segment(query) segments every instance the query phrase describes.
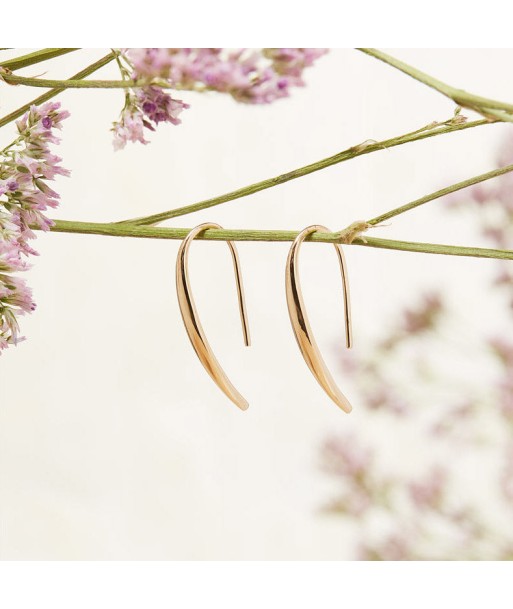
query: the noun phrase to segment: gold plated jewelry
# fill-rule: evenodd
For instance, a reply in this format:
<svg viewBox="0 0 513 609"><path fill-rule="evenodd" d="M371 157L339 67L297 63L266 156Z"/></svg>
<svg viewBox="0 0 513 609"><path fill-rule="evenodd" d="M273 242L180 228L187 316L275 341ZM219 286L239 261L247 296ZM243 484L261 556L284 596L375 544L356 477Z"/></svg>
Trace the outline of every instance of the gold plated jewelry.
<svg viewBox="0 0 513 609"><path fill-rule="evenodd" d="M343 410L348 413L352 411L352 406L337 386L325 364L313 335L307 315L301 290L298 272L298 261L300 246L307 236L317 231L330 232L328 228L318 225L314 225L306 228L296 237L290 249L287 260L286 273L286 296L290 319L295 336L302 355L315 378L331 399ZM341 269L344 301L345 321L345 332L347 349L352 347L352 333L347 269L343 252L339 244L334 244L338 257Z"/></svg>
<svg viewBox="0 0 513 609"><path fill-rule="evenodd" d="M245 399L237 390L230 381L216 358L205 336L204 331L200 322L191 292L187 266L188 260L188 253L190 245L197 235L210 228L223 228L219 225L214 223L205 223L194 228L183 241L179 249L176 264L176 283L179 306L186 330L192 345L201 362L208 373L221 390L242 410L246 410L249 405ZM237 252L232 242L227 241L232 255L235 274L238 299L243 332L245 346L250 346L250 339L240 266Z"/></svg>

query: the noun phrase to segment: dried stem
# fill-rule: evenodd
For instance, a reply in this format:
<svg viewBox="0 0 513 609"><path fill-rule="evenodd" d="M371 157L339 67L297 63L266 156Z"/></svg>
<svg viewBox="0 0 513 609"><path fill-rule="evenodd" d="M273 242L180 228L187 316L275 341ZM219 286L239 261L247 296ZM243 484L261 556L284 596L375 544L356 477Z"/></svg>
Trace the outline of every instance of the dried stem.
<svg viewBox="0 0 513 609"><path fill-rule="evenodd" d="M475 95L449 85L377 49L369 48L360 48L359 50L397 69L443 94L453 100L456 104L473 110L485 116L498 120L509 122L513 122L513 104L503 102Z"/></svg>
<svg viewBox="0 0 513 609"><path fill-rule="evenodd" d="M295 169L284 174L255 183L219 196L181 207L143 217L121 221L119 224L153 225L169 219L192 213L238 199L310 174L336 164L367 154L435 136L464 130L475 127L491 124L487 119L470 122L458 122L452 125L450 120L443 123L434 123L410 133L378 142L368 141L311 164Z"/></svg>
<svg viewBox="0 0 513 609"><path fill-rule="evenodd" d="M368 221L369 225L376 225L393 217L399 215L426 203L471 186L502 175L507 173L513 171L513 165L509 165L471 178L424 196L416 200L382 214Z"/></svg>
<svg viewBox="0 0 513 609"><path fill-rule="evenodd" d="M308 241L323 243L341 243L386 249L414 252L485 258L508 259L513 259L513 251L483 248L477 248L438 244L420 243L356 236L354 224L341 231L330 233L315 233L308 237ZM52 232L92 234L109 236L160 239L183 240L192 229L188 228L176 228L141 226L104 223L78 222L73 221L57 220L52 228ZM292 242L300 231L233 229L209 229L199 235L198 239L221 241L254 241L277 242ZM361 222L362 229L366 222Z"/></svg>
<svg viewBox="0 0 513 609"><path fill-rule="evenodd" d="M32 105L39 105L46 102L66 89L61 88L55 88L38 97L4 117L0 118L0 127L2 127L18 118L28 111ZM116 53L112 52L88 66L73 76L72 79L80 79L88 76L109 63L116 57Z"/></svg>
<svg viewBox="0 0 513 609"><path fill-rule="evenodd" d="M4 68L11 71L26 67L78 50L78 48L45 48L45 49L15 58L3 61L0 62L0 67Z"/></svg>
<svg viewBox="0 0 513 609"><path fill-rule="evenodd" d="M0 65L0 79L11 85L23 85L32 87L47 88L58 88L62 90L71 88L90 89L88 88L101 89L123 89L147 86L152 83L151 81L115 80L85 80L77 79L55 80L25 77L6 73L2 73ZM162 88L173 88L170 84L158 81L158 86Z"/></svg>

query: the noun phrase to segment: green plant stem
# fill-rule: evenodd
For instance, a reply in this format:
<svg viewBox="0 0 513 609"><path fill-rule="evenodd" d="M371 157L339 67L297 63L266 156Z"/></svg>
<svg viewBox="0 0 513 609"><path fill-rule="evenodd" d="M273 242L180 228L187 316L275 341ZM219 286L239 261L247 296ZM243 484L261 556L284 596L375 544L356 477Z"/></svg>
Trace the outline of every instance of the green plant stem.
<svg viewBox="0 0 513 609"><path fill-rule="evenodd" d="M513 171L513 165L509 165L502 168L491 171L474 177L452 185L422 197L416 200L382 214L368 221L368 224L375 225L385 221L395 216L399 215L426 203L473 185L477 184Z"/></svg>
<svg viewBox="0 0 513 609"><path fill-rule="evenodd" d="M91 234L108 236L161 239L183 240L192 228L175 228L140 226L105 223L99 223L56 220L51 232ZM505 250L410 242L367 237L357 237L351 244L362 246L413 252L473 257L503 259L513 259L513 251ZM198 239L221 241L229 240L235 241L292 242L297 236L299 231L265 230L210 229L199 235ZM308 239L309 241L327 243L346 243L348 236L354 233L352 225L343 230L332 233L314 233Z"/></svg>
<svg viewBox="0 0 513 609"><path fill-rule="evenodd" d="M57 232L93 234L109 236L163 239L175 239L182 240L190 232L191 228L176 228L145 226L139 226L131 224L97 223L61 220L54 220L55 224L50 231ZM196 238L200 239L215 240L256 241L292 241L300 233L297 231L236 229L238 230L218 229L209 229ZM343 238L344 230L333 233L316 233L308 238L312 241L332 243Z"/></svg>
<svg viewBox="0 0 513 609"><path fill-rule="evenodd" d="M192 213L247 196L266 189L271 188L342 162L370 153L387 149L404 144L421 140L438 135L460 131L479 126L491 124L490 120L479 120L471 122L446 125L445 123L435 123L431 126L424 127L411 133L378 142L365 142L326 158L308 165L295 169L284 174L249 185L228 193L185 206L143 217L121 221L115 224L153 225L169 219Z"/></svg>
<svg viewBox="0 0 513 609"><path fill-rule="evenodd" d="M366 237L366 243L360 239L353 244L383 249L406 251L421 253L470 257L496 259L513 260L513 250L504 250L488 248L482 248L425 243L383 239L371 237Z"/></svg>
<svg viewBox="0 0 513 609"><path fill-rule="evenodd" d="M60 88L56 88L47 92L0 119L0 127L2 127L18 118L30 109L31 105L39 105L53 98L66 89ZM80 79L85 78L109 63L116 57L116 53L109 53L109 54L85 68L70 78L75 79Z"/></svg>
<svg viewBox="0 0 513 609"><path fill-rule="evenodd" d="M503 102L475 95L449 85L393 57L377 49L369 48L360 48L359 50L395 68L434 89L451 99L458 105L477 111L486 116L492 116L496 119L511 122L513 122L513 104ZM502 113L490 113L486 110L495 110L502 111Z"/></svg>
<svg viewBox="0 0 513 609"><path fill-rule="evenodd" d="M30 66L80 49L76 48L46 48L41 50L15 58L3 61L0 62L0 66L9 70L15 70Z"/></svg>
<svg viewBox="0 0 513 609"><path fill-rule="evenodd" d="M2 74L0 70L0 79L11 85L23 85L32 87L47 88L57 88L61 89L78 88L83 89L87 88L104 89L135 88L145 86L152 83L145 81L138 82L130 80L83 80L77 79L55 80L25 77L12 74ZM172 88L169 84L159 81L158 86L162 88Z"/></svg>

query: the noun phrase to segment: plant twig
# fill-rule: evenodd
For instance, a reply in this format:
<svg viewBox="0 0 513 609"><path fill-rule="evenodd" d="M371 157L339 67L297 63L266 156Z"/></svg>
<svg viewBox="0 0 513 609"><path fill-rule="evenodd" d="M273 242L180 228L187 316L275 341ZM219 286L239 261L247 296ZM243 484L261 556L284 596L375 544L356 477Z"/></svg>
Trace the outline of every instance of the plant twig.
<svg viewBox="0 0 513 609"><path fill-rule="evenodd" d="M181 207L143 217L120 221L115 224L153 225L169 219L192 213L244 197L307 175L331 166L372 152L381 151L389 148L439 135L490 124L490 121L481 119L477 121L453 124L441 123L435 123L431 125L407 134L378 142L371 141L363 143L311 164L295 169L284 174L249 185L228 193Z"/></svg>
<svg viewBox="0 0 513 609"><path fill-rule="evenodd" d="M39 105L53 98L66 89L60 88L56 88L47 92L9 114L1 118L0 119L0 127L2 127L18 118L30 109L31 105ZM90 65L71 77L73 79L78 79L85 78L106 65L116 57L116 53L112 52Z"/></svg>
<svg viewBox="0 0 513 609"><path fill-rule="evenodd" d="M353 244L377 248L432 254L495 259L513 260L513 251L487 248L482 248L458 246L439 244L423 243L384 239L371 237L366 237L364 242L361 238Z"/></svg>
<svg viewBox="0 0 513 609"><path fill-rule="evenodd" d="M369 225L376 225L393 217L399 215L426 203L473 185L477 184L513 171L513 165L509 165L504 167L482 174L447 187L430 194L424 196L416 200L382 214L368 221Z"/></svg>
<svg viewBox="0 0 513 609"><path fill-rule="evenodd" d="M0 62L0 66L11 71L26 67L78 50L78 48L46 48L41 50L15 58L3 61Z"/></svg>
<svg viewBox="0 0 513 609"><path fill-rule="evenodd" d="M140 226L104 223L97 223L56 220L55 225L51 228L52 232L92 234L108 236L160 239L183 240L192 228L175 228ZM513 259L513 251L484 248L467 247L439 244L419 243L375 238L367 237L356 237L351 244L362 246L413 252L473 257L503 259ZM222 241L230 240L236 241L292 242L297 236L299 231L230 229L209 229L199 235L198 239ZM349 237L354 231L352 224L344 230L332 233L315 233L308 237L308 241L324 243L346 243Z"/></svg>
<svg viewBox="0 0 513 609"><path fill-rule="evenodd" d="M54 220L55 224L50 231L56 232L77 233L124 237L134 237L164 239L175 239L182 240L190 232L191 228L176 228L145 226L140 226L129 224L100 223L60 220ZM253 241L293 241L299 233L298 231L238 229L234 230L222 229L210 229L200 234L197 239L218 240ZM353 230L351 224L351 230L340 231L332 233L315 233L307 240L331 243L345 240L346 236Z"/></svg>
<svg viewBox="0 0 513 609"><path fill-rule="evenodd" d="M134 88L146 86L152 82L150 81L114 80L84 80L76 79L56 80L25 77L7 73L3 73L0 65L0 79L11 85L23 85L32 87L47 88L57 88L62 89L75 88L86 89L84 88L105 89ZM161 88L171 88L171 85L160 80L157 85Z"/></svg>
<svg viewBox="0 0 513 609"><path fill-rule="evenodd" d="M475 95L449 85L377 49L369 48L359 48L359 50L373 57L382 61L434 89L451 99L458 105L471 109L482 114L487 117L491 117L495 119L509 122L513 122L513 104L511 104ZM496 110L500 112L489 112Z"/></svg>

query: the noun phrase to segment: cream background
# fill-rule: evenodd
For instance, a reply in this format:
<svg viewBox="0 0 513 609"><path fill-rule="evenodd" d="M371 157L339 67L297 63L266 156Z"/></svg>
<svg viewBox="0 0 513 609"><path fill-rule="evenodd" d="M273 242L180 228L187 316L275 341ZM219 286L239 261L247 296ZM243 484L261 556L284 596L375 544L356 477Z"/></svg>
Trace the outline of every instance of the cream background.
<svg viewBox="0 0 513 609"><path fill-rule="evenodd" d="M212 345L233 382L250 401L250 410L241 414L214 385L194 356L183 328L174 291L174 264L179 242L52 234L38 236L36 247L41 254L27 276L39 308L22 322L27 341L0 358L0 559L204 560L339 559L352 557L353 530L341 519L323 516L318 510L332 497L337 485L319 471L319 448L327 434L351 430L381 445L383 460L401 466L422 457L413 437L385 428L381 418L364 415L347 380L336 369L336 350L343 340L336 260L331 248L309 245L302 256L303 283L312 323L328 360L356 408L349 418L338 411L318 387L302 361L289 326L283 284L287 244L239 243L254 346L243 348L228 248L219 243L196 243L192 249L191 274L200 315ZM182 95L191 105L179 127L162 126L146 148L136 144L114 154L109 129L123 103L120 91L67 91L60 99L73 115L66 122L59 152L73 177L57 182L63 204L53 217L105 221L147 214L209 197L311 162L368 139L388 138L452 116L452 102L371 58L349 50L335 50L306 73L307 87L269 107L241 106L222 96ZM227 227L299 229L316 222L338 229L357 219L368 218L443 186L492 168L496 146L507 127L493 125L368 155L269 190L172 222L174 226L191 226L213 220ZM423 286L451 286L454 303L465 303L460 324L468 336L496 314L478 284L490 271L494 262L348 247L346 251L351 282L355 343L361 348L392 319L396 309L410 303ZM503 77L513 60L512 50L394 50L398 56L447 82L491 97L513 99L513 82ZM377 236L446 243L483 245L470 218L438 214L436 201L373 232ZM104 50L87 50L60 58L46 77L66 77L104 54ZM0 109L2 116L39 91L2 86ZM477 370L478 364L463 347L450 355L455 370ZM116 68L108 66L96 76L116 79ZM1 132L1 144L12 140L12 126Z"/></svg>

